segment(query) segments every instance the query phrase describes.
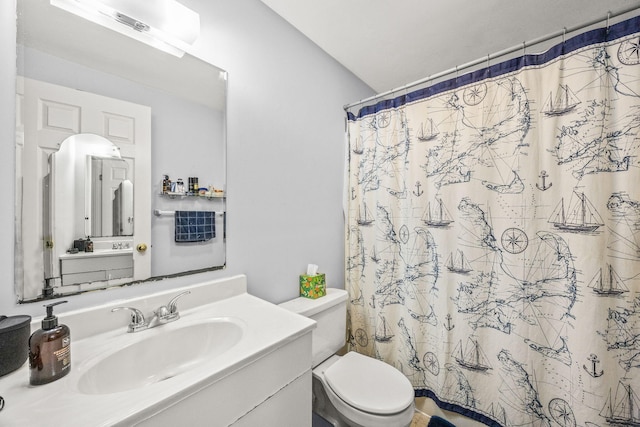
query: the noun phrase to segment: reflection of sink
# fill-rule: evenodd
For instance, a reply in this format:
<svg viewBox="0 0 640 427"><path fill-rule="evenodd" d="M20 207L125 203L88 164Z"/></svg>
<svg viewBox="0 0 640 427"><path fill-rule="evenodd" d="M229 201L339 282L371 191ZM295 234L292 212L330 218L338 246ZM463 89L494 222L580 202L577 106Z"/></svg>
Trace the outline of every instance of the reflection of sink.
<svg viewBox="0 0 640 427"><path fill-rule="evenodd" d="M80 391L87 394L106 394L134 389L166 380L189 370L225 352L239 342L244 331L238 322L228 318L219 318L191 324L170 328L166 325L133 335L140 334L141 339L121 349L102 357L98 355L96 364L91 364L81 376L78 385ZM142 335L152 331L157 333L148 337Z"/></svg>

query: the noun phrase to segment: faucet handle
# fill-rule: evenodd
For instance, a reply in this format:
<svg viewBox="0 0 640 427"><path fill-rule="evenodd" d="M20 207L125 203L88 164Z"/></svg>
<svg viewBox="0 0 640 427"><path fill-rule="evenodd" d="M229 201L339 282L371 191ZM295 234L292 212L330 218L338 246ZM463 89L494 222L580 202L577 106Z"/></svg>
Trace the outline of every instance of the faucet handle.
<svg viewBox="0 0 640 427"><path fill-rule="evenodd" d="M135 308L131 307L121 306L123 307L116 307L111 310L113 312L124 310L131 310L131 321L128 326L128 332L135 332L147 328L147 324L144 317L143 313L139 310Z"/></svg>
<svg viewBox="0 0 640 427"><path fill-rule="evenodd" d="M177 300L183 296L192 292L188 291L184 291L176 296L170 300L167 306L170 315L171 314L176 314L177 312Z"/></svg>
<svg viewBox="0 0 640 427"><path fill-rule="evenodd" d="M160 318L163 319L167 318L170 314L168 309L167 306L160 306L155 312L154 310L154 314Z"/></svg>

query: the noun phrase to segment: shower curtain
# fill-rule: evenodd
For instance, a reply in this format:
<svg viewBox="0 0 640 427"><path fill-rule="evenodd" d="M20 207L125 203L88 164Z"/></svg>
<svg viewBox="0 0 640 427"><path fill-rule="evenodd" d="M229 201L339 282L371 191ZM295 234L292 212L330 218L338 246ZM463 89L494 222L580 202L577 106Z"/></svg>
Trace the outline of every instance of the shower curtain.
<svg viewBox="0 0 640 427"><path fill-rule="evenodd" d="M349 295L349 344L353 350L384 360L402 371L413 383L417 396L432 397L441 408L455 411L491 426L640 426L640 17L570 38L542 54L525 55L348 113L348 158L346 248L346 276Z"/></svg>

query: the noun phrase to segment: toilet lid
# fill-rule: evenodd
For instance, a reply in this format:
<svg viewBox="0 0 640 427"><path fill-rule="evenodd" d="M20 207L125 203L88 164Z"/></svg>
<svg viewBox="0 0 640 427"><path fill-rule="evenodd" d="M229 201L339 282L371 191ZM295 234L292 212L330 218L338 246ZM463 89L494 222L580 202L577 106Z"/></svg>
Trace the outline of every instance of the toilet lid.
<svg viewBox="0 0 640 427"><path fill-rule="evenodd" d="M360 410L376 414L391 414L401 412L409 406L414 398L414 390L408 379L399 371L390 365L376 359L353 352L349 352L332 365L323 373L327 383L337 396L350 405Z"/></svg>

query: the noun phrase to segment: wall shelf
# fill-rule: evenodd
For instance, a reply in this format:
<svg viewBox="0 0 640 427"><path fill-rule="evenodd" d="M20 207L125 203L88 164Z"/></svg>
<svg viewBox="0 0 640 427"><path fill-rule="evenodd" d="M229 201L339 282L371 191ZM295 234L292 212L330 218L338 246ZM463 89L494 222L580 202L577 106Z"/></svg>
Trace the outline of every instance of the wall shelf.
<svg viewBox="0 0 640 427"><path fill-rule="evenodd" d="M175 212L176 211L155 209L154 211L154 215L159 217L162 216L175 216ZM216 212L216 215L220 216L224 216L225 214L225 212Z"/></svg>
<svg viewBox="0 0 640 427"><path fill-rule="evenodd" d="M196 194L180 193L169 192L167 193L160 193L159 196L166 198L174 199L179 198L177 199L191 198L196 199L217 200L222 200L226 199L226 195L222 196L209 196Z"/></svg>

